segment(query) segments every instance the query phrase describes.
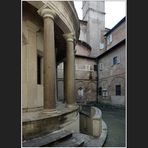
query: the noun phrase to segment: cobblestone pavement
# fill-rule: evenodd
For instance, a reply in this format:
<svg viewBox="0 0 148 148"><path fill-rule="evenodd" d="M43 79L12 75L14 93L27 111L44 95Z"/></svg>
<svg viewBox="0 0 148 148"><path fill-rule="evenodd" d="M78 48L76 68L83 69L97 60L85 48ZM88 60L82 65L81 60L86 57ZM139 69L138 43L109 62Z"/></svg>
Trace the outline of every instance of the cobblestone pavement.
<svg viewBox="0 0 148 148"><path fill-rule="evenodd" d="M104 147L125 147L125 125L126 127L125 120L125 110L121 109L103 109L102 111L102 115L103 119L106 123L108 128L108 135L106 141L104 145Z"/></svg>

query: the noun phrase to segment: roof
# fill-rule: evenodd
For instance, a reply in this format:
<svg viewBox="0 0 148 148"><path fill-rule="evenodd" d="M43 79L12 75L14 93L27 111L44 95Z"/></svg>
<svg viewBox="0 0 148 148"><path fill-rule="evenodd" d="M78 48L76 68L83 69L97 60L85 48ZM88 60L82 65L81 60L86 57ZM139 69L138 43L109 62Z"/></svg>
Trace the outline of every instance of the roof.
<svg viewBox="0 0 148 148"><path fill-rule="evenodd" d="M88 24L86 23L88 22L84 20L80 20L79 18L80 23Z"/></svg>
<svg viewBox="0 0 148 148"><path fill-rule="evenodd" d="M124 22L125 22L125 18L127 17L125 17L119 21L114 27L107 32L104 36L106 36L112 32L113 31Z"/></svg>
<svg viewBox="0 0 148 148"><path fill-rule="evenodd" d="M111 52L115 50L113 49L118 49L116 48L124 44L125 44L125 39L124 39L118 43L114 46L109 49L97 57L95 58L98 59L99 59Z"/></svg>
<svg viewBox="0 0 148 148"><path fill-rule="evenodd" d="M87 48L91 50L92 49L90 45L84 41L78 40L78 42L77 43L82 45Z"/></svg>
<svg viewBox="0 0 148 148"><path fill-rule="evenodd" d="M107 31L111 30L109 28L105 28L106 32Z"/></svg>
<svg viewBox="0 0 148 148"><path fill-rule="evenodd" d="M88 59L96 60L96 57L85 56L81 55L75 55L75 57L78 57Z"/></svg>

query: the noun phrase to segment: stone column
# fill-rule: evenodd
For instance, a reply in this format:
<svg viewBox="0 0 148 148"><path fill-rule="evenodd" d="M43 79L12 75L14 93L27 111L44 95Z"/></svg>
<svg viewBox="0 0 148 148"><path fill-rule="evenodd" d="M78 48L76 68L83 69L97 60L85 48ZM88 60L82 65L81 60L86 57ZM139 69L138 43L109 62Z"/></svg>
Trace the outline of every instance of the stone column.
<svg viewBox="0 0 148 148"><path fill-rule="evenodd" d="M74 82L75 78L75 69L74 52L74 37L72 33L68 33L70 34L65 34L63 35L66 40L67 45L66 54L66 58L64 64L64 91L65 95L64 93L66 103L68 107L71 107L76 105L76 102L74 94L75 84Z"/></svg>
<svg viewBox="0 0 148 148"><path fill-rule="evenodd" d="M44 21L44 60L44 73L43 77L44 81L44 109L50 111L55 110L56 106L56 89L55 91L56 85L56 60L55 49L54 32L54 22L55 14L52 10L47 7L45 7L40 9L39 8L38 13L43 17Z"/></svg>

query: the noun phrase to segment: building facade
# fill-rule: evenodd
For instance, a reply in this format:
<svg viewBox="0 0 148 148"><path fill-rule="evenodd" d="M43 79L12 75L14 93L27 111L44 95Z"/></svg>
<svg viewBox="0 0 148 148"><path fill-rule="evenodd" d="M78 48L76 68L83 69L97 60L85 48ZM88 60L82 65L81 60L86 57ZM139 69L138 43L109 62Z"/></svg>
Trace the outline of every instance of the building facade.
<svg viewBox="0 0 148 148"><path fill-rule="evenodd" d="M95 101L97 97L96 90L97 92L96 82L97 84L97 73L94 67L95 67L96 63L96 59L92 57L89 57L90 54L92 49L91 48L86 42L82 41L79 40L76 45L75 48L75 97L78 103L85 103L88 101ZM63 69L64 67L64 63L62 63L58 65L58 86L58 100L63 102L65 101L64 96L64 87L63 83L64 79L64 73Z"/></svg>
<svg viewBox="0 0 148 148"><path fill-rule="evenodd" d="M100 53L100 43L102 43L104 38L103 37L103 36L105 32L105 2L106 1L103 0L99 1L83 1L82 3L83 19L78 21L80 21L80 34L79 41L76 46L75 48L76 52L75 61L76 66L75 75L76 88L75 97L76 97L78 102L80 102L80 98L83 102L87 102L96 101L97 99L97 74L96 67L97 63L96 62L96 58ZM81 94L82 92L83 96Z"/></svg>
<svg viewBox="0 0 148 148"><path fill-rule="evenodd" d="M98 79L99 77L98 86L98 97L99 101L106 103L109 103L113 105L120 105L124 106L125 104L125 98L126 92L125 94L126 82L126 48L125 44L126 34L126 21L125 17L111 29L104 35L104 48L100 49L100 53L102 53L97 57L98 63Z"/></svg>
<svg viewBox="0 0 148 148"><path fill-rule="evenodd" d="M75 78L76 88L75 95L77 99L77 102L81 102L86 103L86 102L95 101L97 97L96 91L97 91L96 85L97 79L97 73L95 69L96 61L96 59L92 57L89 57L90 54L92 49L91 48L88 44L82 41L80 42L78 42L75 48L76 49L75 62L76 66L75 73Z"/></svg>

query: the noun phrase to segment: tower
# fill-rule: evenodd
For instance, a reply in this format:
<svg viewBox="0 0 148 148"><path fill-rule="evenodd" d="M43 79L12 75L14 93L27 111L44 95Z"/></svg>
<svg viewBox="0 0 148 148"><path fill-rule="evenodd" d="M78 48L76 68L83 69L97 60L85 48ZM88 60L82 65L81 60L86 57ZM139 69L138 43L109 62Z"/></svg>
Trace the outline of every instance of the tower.
<svg viewBox="0 0 148 148"><path fill-rule="evenodd" d="M83 1L82 4L83 17L83 21L87 21L86 32L86 41L92 48L91 57L95 57L99 55L100 44L102 43L103 39L103 35L105 28L105 0L100 0L96 1Z"/></svg>

